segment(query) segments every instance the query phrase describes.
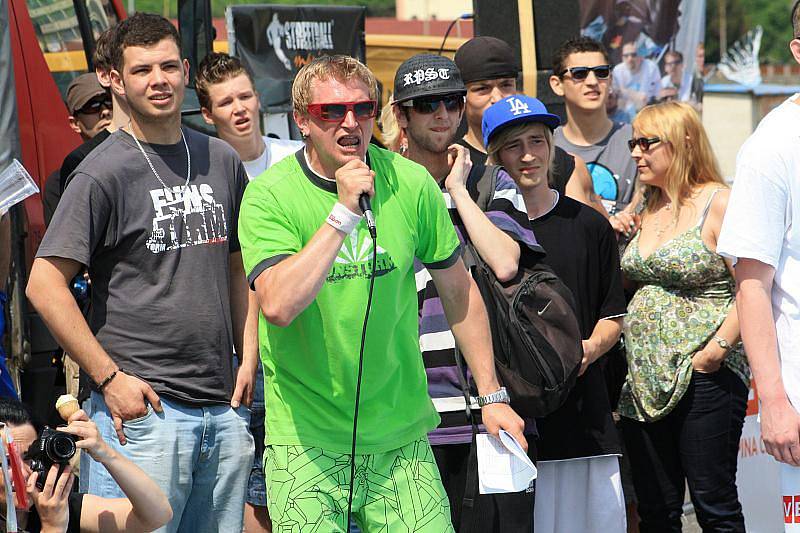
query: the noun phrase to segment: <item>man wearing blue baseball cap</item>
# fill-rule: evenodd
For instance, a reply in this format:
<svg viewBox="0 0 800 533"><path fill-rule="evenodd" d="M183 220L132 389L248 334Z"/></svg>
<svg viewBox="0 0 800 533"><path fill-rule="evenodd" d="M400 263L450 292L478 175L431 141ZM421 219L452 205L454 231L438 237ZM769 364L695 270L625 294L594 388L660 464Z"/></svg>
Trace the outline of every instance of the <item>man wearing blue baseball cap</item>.
<svg viewBox="0 0 800 533"><path fill-rule="evenodd" d="M541 252L530 227L521 194L506 171L499 171L493 195L485 212L478 206L468 190L467 184L474 184L485 175L486 166L472 161L468 149L454 142L458 127L464 113L464 96L466 92L459 69L449 58L421 53L404 62L398 69L394 83L393 110L398 125L404 130L408 144L407 157L425 167L441 188L452 221L462 242L469 240L500 281L508 281L516 275L522 251ZM416 260L415 264L420 318L420 345L426 369L429 393L441 418L439 426L428 435L449 501L454 525L469 524L473 531L507 533L530 533L533 525L533 491L478 495L477 486L467 484L468 472L476 475L477 463L469 460L472 442L472 427L467 417L464 394L458 375L456 341L443 312L439 293L424 264ZM465 495L474 499L473 512L462 514L462 505ZM477 423L482 423L477 403L472 411ZM527 435L535 435L534 425L529 423ZM436 72L439 77L421 75L426 72ZM476 396L475 384L471 383L471 395ZM533 450L529 449L529 455L535 457Z"/></svg>
<svg viewBox="0 0 800 533"><path fill-rule="evenodd" d="M523 95L515 95L501 100L486 110L483 117L483 138L488 150L490 162L502 165L517 183L523 195L533 231L547 253L543 260L571 290L583 340L584 355L579 376L564 404L554 412L537 420L538 473L534 520L537 533L572 531L605 533L625 531L625 510L619 471L620 443L614 426L602 366L596 362L617 343L621 332L622 318L626 311L615 232L602 215L552 188L548 181L553 154L553 131L560 122L539 100Z"/></svg>

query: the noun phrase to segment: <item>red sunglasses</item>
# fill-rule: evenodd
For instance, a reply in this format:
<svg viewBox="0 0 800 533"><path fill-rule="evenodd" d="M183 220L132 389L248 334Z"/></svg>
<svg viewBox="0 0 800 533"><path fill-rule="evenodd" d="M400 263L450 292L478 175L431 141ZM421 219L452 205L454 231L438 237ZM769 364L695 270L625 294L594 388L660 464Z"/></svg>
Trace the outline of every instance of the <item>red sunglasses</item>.
<svg viewBox="0 0 800 533"><path fill-rule="evenodd" d="M374 100L365 100L367 101L334 103L317 103L307 105L307 112L321 120L329 122L339 122L345 119L348 112L352 111L357 119L364 120L374 118L377 113L377 102Z"/></svg>

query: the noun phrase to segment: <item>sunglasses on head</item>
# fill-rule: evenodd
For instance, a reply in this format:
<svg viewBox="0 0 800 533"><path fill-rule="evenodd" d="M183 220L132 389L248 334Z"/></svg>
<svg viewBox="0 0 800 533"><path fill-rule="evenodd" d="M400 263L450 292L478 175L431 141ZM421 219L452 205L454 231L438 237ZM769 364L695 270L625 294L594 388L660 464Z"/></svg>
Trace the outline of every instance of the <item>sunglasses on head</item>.
<svg viewBox="0 0 800 533"><path fill-rule="evenodd" d="M112 107L112 102L110 98L99 99L91 100L82 107L76 111L77 113L90 115L91 114L96 114L100 112L102 108L111 109Z"/></svg>
<svg viewBox="0 0 800 533"><path fill-rule="evenodd" d="M439 107L440 103L444 104L446 111L451 112L460 110L465 98L460 95L443 95L441 96L434 96L412 99L399 104L404 107L412 107L417 113L424 114L433 114Z"/></svg>
<svg viewBox="0 0 800 533"><path fill-rule="evenodd" d="M594 72L597 79L601 80L605 80L609 78L611 74L611 66L606 64L592 67L587 67L581 66L568 68L562 72L561 77L568 73L569 73L574 81L582 81L588 78L590 72Z"/></svg>
<svg viewBox="0 0 800 533"><path fill-rule="evenodd" d="M649 138L643 137L627 140L630 151L633 151L637 145L643 153L644 152L648 151L651 146L660 142L661 142L660 137L651 137Z"/></svg>
<svg viewBox="0 0 800 533"><path fill-rule="evenodd" d="M377 112L377 103L374 99L356 102L328 103L319 103L309 104L307 107L307 112L323 121L332 122L339 122L345 119L348 112L352 111L356 119L363 120L374 118Z"/></svg>

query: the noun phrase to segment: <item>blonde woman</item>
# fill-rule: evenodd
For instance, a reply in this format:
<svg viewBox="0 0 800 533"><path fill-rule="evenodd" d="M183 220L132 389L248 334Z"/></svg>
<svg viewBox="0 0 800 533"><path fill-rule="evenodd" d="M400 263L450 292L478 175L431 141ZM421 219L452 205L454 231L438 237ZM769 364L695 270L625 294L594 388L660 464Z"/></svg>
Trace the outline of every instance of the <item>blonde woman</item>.
<svg viewBox="0 0 800 533"><path fill-rule="evenodd" d="M704 531L744 531L744 523L735 483L738 444L746 408L749 371L741 345L731 265L715 250L729 195L697 113L688 104L672 102L643 108L633 122L633 138L628 142L645 190L646 203L640 231L633 238L622 259L623 274L639 286L629 305L624 325L629 372L619 405L623 432L632 467L642 531L680 531L684 489L687 482L698 521Z"/></svg>
<svg viewBox="0 0 800 533"><path fill-rule="evenodd" d="M408 144L405 133L398 123L393 110L393 102L391 99L382 107L380 118L380 129L384 146L389 150L405 156L408 150Z"/></svg>
<svg viewBox="0 0 800 533"><path fill-rule="evenodd" d="M588 533L625 532L625 511L620 480L618 457L621 453L619 439L613 421L600 358L616 345L620 335L625 306L615 233L606 219L594 209L561 194L550 186L554 146L552 130L560 123L558 117L550 113L539 100L523 95L516 95L502 99L487 109L483 118L484 145L488 148L490 162L502 165L515 181L521 191L536 240L547 251L543 260L573 293L583 339L584 358L576 384L563 405L549 416L536 420L539 437L537 444L538 460L534 521L536 533L556 533L564 531Z"/></svg>

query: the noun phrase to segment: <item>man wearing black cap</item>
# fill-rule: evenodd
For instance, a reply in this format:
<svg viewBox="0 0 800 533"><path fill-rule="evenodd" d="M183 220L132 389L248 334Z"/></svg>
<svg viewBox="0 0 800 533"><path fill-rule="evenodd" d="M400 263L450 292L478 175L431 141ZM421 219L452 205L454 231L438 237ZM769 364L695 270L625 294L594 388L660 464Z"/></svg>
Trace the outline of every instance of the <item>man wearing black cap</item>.
<svg viewBox="0 0 800 533"><path fill-rule="evenodd" d="M393 111L398 124L405 132L408 144L407 157L425 167L442 189L451 218L461 240L469 240L501 281L509 280L516 274L522 246L537 252L541 251L533 236L521 196L511 177L503 170L498 175L494 194L485 213L476 205L466 186L483 175L485 166L471 163L469 151L462 145L452 144L463 115L465 89L459 70L450 59L436 55L421 54L410 58L399 67L394 82ZM443 314L438 292L424 265L417 261L415 265L420 317L420 344L428 380L428 389L441 420L440 426L428 435L450 503L453 522L456 527L463 523L462 507L468 470L477 470L477 463L469 464L472 430L466 416L464 396L457 375L455 340ZM533 492L479 495L473 485L475 506L471 517L466 517L475 531L530 532L532 527ZM438 72L438 78L417 76L417 72Z"/></svg>
<svg viewBox="0 0 800 533"><path fill-rule="evenodd" d="M518 93L517 86L517 79L520 69L515 53L507 43L495 37L481 36L469 40L458 49L455 55L455 62L460 71L467 90L465 112L468 130L463 139L458 143L468 148L473 162L484 164L487 156L482 139L481 123L484 111L491 105L504 98ZM568 195L592 207L607 216L605 211L594 193L589 172L582 159L573 156L557 146L553 163L552 185L559 193Z"/></svg>

